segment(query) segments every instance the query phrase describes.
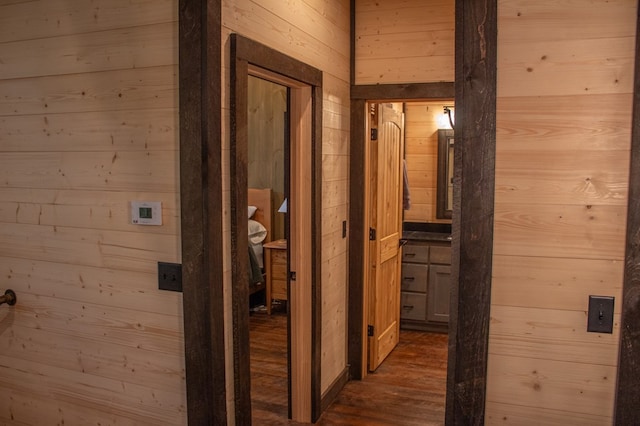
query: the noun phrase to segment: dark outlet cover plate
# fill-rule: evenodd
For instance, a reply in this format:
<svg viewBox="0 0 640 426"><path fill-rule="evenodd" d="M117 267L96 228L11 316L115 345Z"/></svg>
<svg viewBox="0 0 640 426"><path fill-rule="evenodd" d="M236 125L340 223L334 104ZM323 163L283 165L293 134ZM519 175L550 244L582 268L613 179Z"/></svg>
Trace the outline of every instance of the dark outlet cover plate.
<svg viewBox="0 0 640 426"><path fill-rule="evenodd" d="M587 332L608 333L612 333L613 327L614 297L608 296L598 296L590 295L589 298L588 325Z"/></svg>
<svg viewBox="0 0 640 426"><path fill-rule="evenodd" d="M158 262L158 285L160 290L164 290L182 292L182 271L181 264L164 262Z"/></svg>

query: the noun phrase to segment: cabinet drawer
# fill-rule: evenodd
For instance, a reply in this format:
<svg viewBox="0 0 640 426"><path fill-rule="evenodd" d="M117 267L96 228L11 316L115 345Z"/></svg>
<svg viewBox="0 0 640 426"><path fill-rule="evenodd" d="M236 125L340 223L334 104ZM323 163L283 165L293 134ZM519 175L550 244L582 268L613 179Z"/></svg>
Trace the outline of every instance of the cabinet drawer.
<svg viewBox="0 0 640 426"><path fill-rule="evenodd" d="M287 259L287 254L286 250L277 250L271 249L271 254L272 264L281 264L286 265Z"/></svg>
<svg viewBox="0 0 640 426"><path fill-rule="evenodd" d="M402 262L424 263L428 263L429 246L426 245L408 244L403 247L402 252Z"/></svg>
<svg viewBox="0 0 640 426"><path fill-rule="evenodd" d="M286 265L280 264L272 264L271 275L272 279L277 280L285 280L286 282L287 276L287 270Z"/></svg>
<svg viewBox="0 0 640 426"><path fill-rule="evenodd" d="M406 291L426 293L427 289L428 265L418 264L402 263L402 283L401 287L402 291Z"/></svg>
<svg viewBox="0 0 640 426"><path fill-rule="evenodd" d="M425 321L426 319L426 294L416 293L411 293L403 292L401 295L401 310L400 317L403 319Z"/></svg>
<svg viewBox="0 0 640 426"><path fill-rule="evenodd" d="M272 287L271 292L271 298L281 300L287 300L287 282L284 280L280 280L274 279L271 283Z"/></svg>
<svg viewBox="0 0 640 426"><path fill-rule="evenodd" d="M443 264L450 265L451 263L451 246L430 246L430 253L429 258L431 263Z"/></svg>

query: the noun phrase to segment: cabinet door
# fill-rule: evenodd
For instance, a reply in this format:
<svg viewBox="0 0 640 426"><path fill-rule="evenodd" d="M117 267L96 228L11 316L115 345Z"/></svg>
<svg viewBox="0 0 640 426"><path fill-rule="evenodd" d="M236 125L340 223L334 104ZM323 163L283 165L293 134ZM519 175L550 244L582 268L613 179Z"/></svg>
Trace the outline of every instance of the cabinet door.
<svg viewBox="0 0 640 426"><path fill-rule="evenodd" d="M450 304L450 296L451 266L447 265L430 265L429 272L427 311L427 320L437 322L448 322L449 318Z"/></svg>

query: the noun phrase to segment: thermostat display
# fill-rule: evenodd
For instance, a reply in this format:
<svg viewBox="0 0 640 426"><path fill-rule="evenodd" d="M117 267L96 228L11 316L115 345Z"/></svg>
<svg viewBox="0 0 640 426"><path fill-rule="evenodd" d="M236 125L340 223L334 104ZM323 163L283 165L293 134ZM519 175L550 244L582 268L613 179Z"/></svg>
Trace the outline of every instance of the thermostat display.
<svg viewBox="0 0 640 426"><path fill-rule="evenodd" d="M131 208L132 224L143 225L162 225L162 215L161 202L131 201Z"/></svg>

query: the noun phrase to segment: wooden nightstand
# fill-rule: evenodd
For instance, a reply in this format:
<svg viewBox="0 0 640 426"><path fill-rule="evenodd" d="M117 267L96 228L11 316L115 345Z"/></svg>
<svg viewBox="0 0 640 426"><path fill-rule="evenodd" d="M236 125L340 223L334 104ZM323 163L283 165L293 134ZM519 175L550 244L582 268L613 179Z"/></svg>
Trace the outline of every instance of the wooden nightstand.
<svg viewBox="0 0 640 426"><path fill-rule="evenodd" d="M271 315L272 301L274 299L287 301L288 280L287 277L287 241L283 239L263 244L264 252L266 279L266 303L267 313Z"/></svg>

